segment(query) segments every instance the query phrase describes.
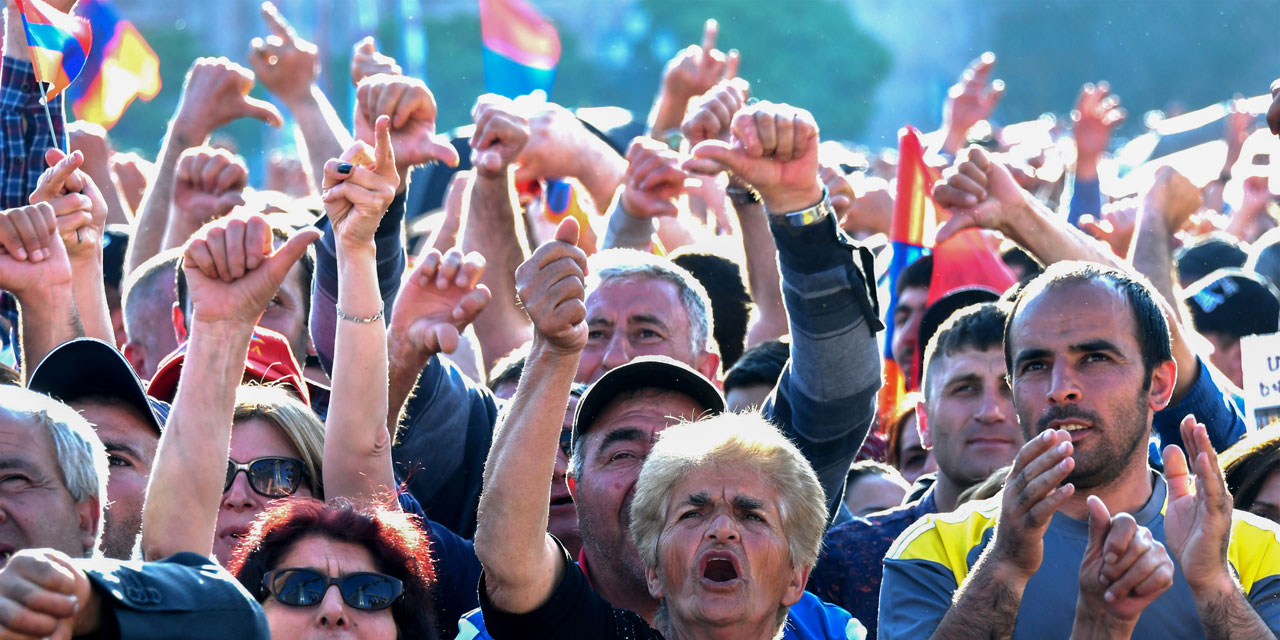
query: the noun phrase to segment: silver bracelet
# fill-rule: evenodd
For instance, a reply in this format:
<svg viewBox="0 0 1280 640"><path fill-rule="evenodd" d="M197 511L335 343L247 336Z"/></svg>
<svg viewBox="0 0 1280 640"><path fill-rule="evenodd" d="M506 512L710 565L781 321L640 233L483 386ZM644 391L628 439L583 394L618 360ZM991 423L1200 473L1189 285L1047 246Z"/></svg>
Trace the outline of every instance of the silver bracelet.
<svg viewBox="0 0 1280 640"><path fill-rule="evenodd" d="M379 320L383 318L385 309L384 305L380 301L380 307L377 313L368 317L363 317L351 316L344 314L342 310L335 305L335 311L338 319L358 324L368 324Z"/></svg>

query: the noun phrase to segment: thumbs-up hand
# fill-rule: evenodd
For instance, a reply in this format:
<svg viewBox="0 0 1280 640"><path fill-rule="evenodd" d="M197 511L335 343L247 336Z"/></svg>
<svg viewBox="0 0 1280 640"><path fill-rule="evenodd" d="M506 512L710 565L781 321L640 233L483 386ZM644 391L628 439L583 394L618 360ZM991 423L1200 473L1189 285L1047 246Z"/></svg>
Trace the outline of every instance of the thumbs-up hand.
<svg viewBox="0 0 1280 640"><path fill-rule="evenodd" d="M557 228L554 240L544 243L516 271L517 295L535 328L535 341L544 341L555 349L567 354L578 354L586 345L588 332L586 321L585 295L586 255L577 245L580 230L576 219L567 216Z"/></svg>
<svg viewBox="0 0 1280 640"><path fill-rule="evenodd" d="M202 144L211 132L235 120L248 117L260 120L275 127L283 126L283 116L272 103L249 97L255 77L251 71L225 58L201 58L196 60L187 75L174 124L175 132L181 135L187 147Z"/></svg>
<svg viewBox="0 0 1280 640"><path fill-rule="evenodd" d="M271 228L265 217L258 213L245 217L226 217L205 226L186 243L182 262L190 294L193 322L224 323L253 326L276 294L289 271L311 243L320 237L320 231L310 228L293 234L279 249L273 249Z"/></svg>

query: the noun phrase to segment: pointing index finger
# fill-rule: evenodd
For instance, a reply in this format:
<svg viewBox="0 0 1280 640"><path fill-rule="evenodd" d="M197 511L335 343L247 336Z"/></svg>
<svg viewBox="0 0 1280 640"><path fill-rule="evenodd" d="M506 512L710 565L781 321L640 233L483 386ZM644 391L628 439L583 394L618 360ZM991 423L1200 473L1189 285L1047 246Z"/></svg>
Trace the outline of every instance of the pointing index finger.
<svg viewBox="0 0 1280 640"><path fill-rule="evenodd" d="M374 154L376 159L375 171L381 174L396 173L394 153L392 146L390 130L390 117L386 115L380 115L375 124L375 145Z"/></svg>
<svg viewBox="0 0 1280 640"><path fill-rule="evenodd" d="M706 19L704 26L704 32L702 42L703 55L708 56L715 47L718 34L718 22L714 18Z"/></svg>
<svg viewBox="0 0 1280 640"><path fill-rule="evenodd" d="M288 22L272 2L268 1L261 4L261 12L264 19L273 33L274 33L291 45L296 38L296 33Z"/></svg>

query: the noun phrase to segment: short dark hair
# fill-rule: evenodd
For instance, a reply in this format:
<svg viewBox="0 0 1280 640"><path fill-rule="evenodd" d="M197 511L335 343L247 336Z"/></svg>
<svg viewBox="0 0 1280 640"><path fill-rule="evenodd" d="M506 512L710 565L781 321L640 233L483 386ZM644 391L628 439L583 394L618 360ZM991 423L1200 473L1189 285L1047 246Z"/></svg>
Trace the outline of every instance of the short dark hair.
<svg viewBox="0 0 1280 640"><path fill-rule="evenodd" d="M1029 274L1025 277L1033 277L1044 271L1044 267L1024 249L1016 244L1011 243L1002 249L1001 254L1001 260L1016 273L1020 273Z"/></svg>
<svg viewBox="0 0 1280 640"><path fill-rule="evenodd" d="M692 274L705 287L711 302L712 314L715 319L713 334L721 356L722 370L730 369L743 354L752 303L740 266L729 258L709 252L680 252L671 257L672 261Z"/></svg>
<svg viewBox="0 0 1280 640"><path fill-rule="evenodd" d="M1133 315L1135 336L1142 356L1145 383L1149 386L1154 368L1164 362L1172 360L1171 341L1168 325L1163 312L1156 300L1153 287L1141 276L1095 263L1072 261L1055 263L1025 286L1015 299L1008 315L1005 327L1004 352L1008 374L1013 375L1013 353L1011 343L1011 329L1026 300L1057 286L1099 282L1107 285L1124 296Z"/></svg>
<svg viewBox="0 0 1280 640"><path fill-rule="evenodd" d="M933 255L924 255L910 264L903 270L898 279L896 285L895 295L900 296L903 291L908 288L926 288L930 286L932 280L933 260Z"/></svg>
<svg viewBox="0 0 1280 640"><path fill-rule="evenodd" d="M311 535L362 546L373 556L378 571L401 580L404 587L403 596L390 607L400 638L439 638L432 592L436 577L430 551L431 544L421 520L411 515L381 504L359 504L339 497L326 502L311 498L294 498L274 502L259 517L232 557L228 569L248 591L261 601L268 597L262 583L267 571L279 568L278 563L298 541Z"/></svg>
<svg viewBox="0 0 1280 640"><path fill-rule="evenodd" d="M926 347L924 359L924 378L928 378L930 369L938 355L950 357L964 350L980 351L1001 348L1004 342L1005 325L1008 315L1005 307L999 303L989 302L969 306L958 311L944 322ZM927 393L928 388L922 379L921 389Z"/></svg>
<svg viewBox="0 0 1280 640"><path fill-rule="evenodd" d="M756 345L744 352L741 357L725 375L723 386L726 393L733 389L756 385L776 385L789 358L790 340L785 338L769 340Z"/></svg>
<svg viewBox="0 0 1280 640"><path fill-rule="evenodd" d="M530 349L531 343L527 342L511 351L496 362L488 373L487 387L492 391L496 391L502 384L519 384Z"/></svg>
<svg viewBox="0 0 1280 640"><path fill-rule="evenodd" d="M316 262L314 246L309 246L297 263L302 264L304 281L302 288L303 315L305 324L310 327L310 314L312 290ZM185 276L183 259L180 258L177 265L176 282L178 308L182 310L184 326L189 330L190 326L189 290ZM283 244L290 236L290 231L273 225L271 227L273 242Z"/></svg>

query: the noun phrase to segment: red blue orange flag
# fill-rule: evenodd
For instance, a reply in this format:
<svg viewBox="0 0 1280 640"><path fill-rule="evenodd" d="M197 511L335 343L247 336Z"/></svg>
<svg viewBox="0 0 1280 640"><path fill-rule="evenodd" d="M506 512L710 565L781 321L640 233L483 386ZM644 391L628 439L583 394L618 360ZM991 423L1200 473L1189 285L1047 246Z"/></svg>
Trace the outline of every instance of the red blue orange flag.
<svg viewBox="0 0 1280 640"><path fill-rule="evenodd" d="M924 161L924 150L916 130L909 126L900 131L896 200L889 238L893 252L888 272L890 300L885 320L885 382L879 398L882 415L893 410L907 391L919 389L920 367L911 367L912 379L906 379L900 364L893 360L892 347L894 331L893 311L897 305L897 283L903 271L914 261L927 254L933 254L932 272L926 306L930 305L949 293L966 288L987 289L998 295L1017 280L997 254L980 229L966 229L935 246L935 235L939 226L950 214L932 199L932 187L939 177L938 171ZM919 344L916 351L922 352L927 345Z"/></svg>
<svg viewBox="0 0 1280 640"><path fill-rule="evenodd" d="M158 57L131 22L120 17L111 0L83 0L77 10L91 25L94 40L102 44L89 54L83 79L73 84L68 93L76 118L97 123L108 129L114 125L136 97L149 100L155 97L161 88L160 69Z"/></svg>
<svg viewBox="0 0 1280 640"><path fill-rule="evenodd" d="M910 125L899 131L899 150L896 197L889 239L891 243L892 253L888 274L890 299L884 321L886 327L884 339L885 382L881 389L878 406L883 417L893 412L911 385L904 375L903 370L893 359L892 346L895 327L893 310L897 307L897 285L903 271L916 260L930 252L939 220L939 208L931 197L932 186L939 174L924 162L924 150L917 131Z"/></svg>
<svg viewBox="0 0 1280 640"><path fill-rule="evenodd" d="M66 89L81 71L91 50L92 36L88 23L82 19L53 9L41 0L17 0L37 81L49 85L44 98L50 100Z"/></svg>
<svg viewBox="0 0 1280 640"><path fill-rule="evenodd" d="M483 55L486 91L513 98L539 89L549 95L554 81L555 69L561 54L560 39L554 26L525 0L478 0L484 51Z"/></svg>

